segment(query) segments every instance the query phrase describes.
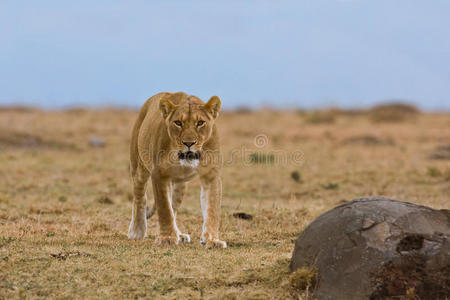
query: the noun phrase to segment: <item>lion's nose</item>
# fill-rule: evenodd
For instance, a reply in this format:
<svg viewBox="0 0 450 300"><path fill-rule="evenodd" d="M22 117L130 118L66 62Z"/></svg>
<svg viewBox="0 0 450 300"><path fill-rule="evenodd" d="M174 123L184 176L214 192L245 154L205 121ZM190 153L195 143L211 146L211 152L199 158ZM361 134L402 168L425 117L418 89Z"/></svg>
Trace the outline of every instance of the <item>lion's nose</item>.
<svg viewBox="0 0 450 300"><path fill-rule="evenodd" d="M183 144L189 148L190 147L196 143L195 141L193 142L183 142Z"/></svg>

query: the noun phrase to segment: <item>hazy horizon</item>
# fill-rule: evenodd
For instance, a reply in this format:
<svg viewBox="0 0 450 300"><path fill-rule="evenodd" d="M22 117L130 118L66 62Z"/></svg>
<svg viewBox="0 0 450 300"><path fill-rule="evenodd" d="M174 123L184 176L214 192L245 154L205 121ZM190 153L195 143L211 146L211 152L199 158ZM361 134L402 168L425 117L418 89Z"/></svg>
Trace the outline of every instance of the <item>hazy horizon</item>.
<svg viewBox="0 0 450 300"><path fill-rule="evenodd" d="M184 1L85 1L71 2L49 1L7 1L0 2L0 105L26 105L47 108L118 106L137 108L149 97L161 91L183 91L206 100L213 95L221 96L225 110L240 107L311 108L330 107L365 108L394 99L414 104L425 110L450 110L450 2L440 0L429 2L400 0L396 1L333 0L305 1L230 1L226 2Z"/></svg>
<svg viewBox="0 0 450 300"><path fill-rule="evenodd" d="M425 108L416 102L403 99L389 99L381 101L375 101L366 105L358 105L354 104L349 105L335 104L302 105L300 101L293 104L276 104L276 101L268 102L261 101L257 104L251 104L231 102L231 104L226 102L222 98L222 111L227 111L231 112L244 110L255 111L268 109L276 111L292 110L303 110L308 111L333 109L352 110L366 110L381 105L399 104L412 105L423 112L436 113L442 112L446 113L450 112L450 107L436 108ZM41 104L37 101L0 101L0 108L13 109L18 108L35 109L47 111L55 111L77 109L94 109L92 110L112 109L139 110L148 98L143 100L139 103L128 103L117 101L94 101L91 103L85 103L74 102L67 104L55 103L57 104ZM202 99L207 101L208 99Z"/></svg>

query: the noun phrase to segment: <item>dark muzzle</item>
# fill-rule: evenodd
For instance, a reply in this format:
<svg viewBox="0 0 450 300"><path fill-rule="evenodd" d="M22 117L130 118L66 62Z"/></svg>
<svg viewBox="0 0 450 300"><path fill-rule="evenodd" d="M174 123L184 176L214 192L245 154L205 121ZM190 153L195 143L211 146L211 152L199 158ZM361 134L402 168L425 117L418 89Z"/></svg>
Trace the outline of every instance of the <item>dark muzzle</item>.
<svg viewBox="0 0 450 300"><path fill-rule="evenodd" d="M190 160L199 159L201 155L200 151L195 152L189 151L185 152L185 153L180 151L179 153L178 151L178 157L179 159L183 159Z"/></svg>

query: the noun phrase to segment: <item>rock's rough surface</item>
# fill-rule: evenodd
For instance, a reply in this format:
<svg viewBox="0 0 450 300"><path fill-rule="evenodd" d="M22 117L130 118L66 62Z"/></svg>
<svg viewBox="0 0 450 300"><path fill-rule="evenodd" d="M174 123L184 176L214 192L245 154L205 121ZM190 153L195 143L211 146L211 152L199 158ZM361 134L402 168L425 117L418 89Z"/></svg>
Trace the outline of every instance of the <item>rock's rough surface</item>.
<svg viewBox="0 0 450 300"><path fill-rule="evenodd" d="M319 281L315 294L319 299L349 300L354 299L386 299L392 296L409 295L414 299L450 299L450 210L436 210L426 207L380 197L357 199L337 207L316 218L301 234L296 242L290 266L292 271L304 266L318 268Z"/></svg>

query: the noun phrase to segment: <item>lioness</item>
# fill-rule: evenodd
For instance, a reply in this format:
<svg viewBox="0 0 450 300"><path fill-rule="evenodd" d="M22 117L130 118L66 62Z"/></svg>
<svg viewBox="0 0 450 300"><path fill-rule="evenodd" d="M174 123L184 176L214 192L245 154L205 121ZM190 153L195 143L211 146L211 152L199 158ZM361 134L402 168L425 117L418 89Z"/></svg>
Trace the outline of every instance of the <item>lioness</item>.
<svg viewBox="0 0 450 300"><path fill-rule="evenodd" d="M159 235L155 243L162 244L176 244L180 242L190 242L190 236L179 231L176 222L177 210L183 199L186 189L186 183L198 174L201 181L201 192L200 199L203 216L203 226L201 238L201 243L211 247L217 247L226 248L226 242L219 240L219 214L222 188L220 174L220 161L219 139L215 121L218 116L221 105L219 97L213 96L206 104L198 98L181 92L171 93L166 92L152 96L142 107L132 132L130 155L134 197L131 221L128 234L128 239L141 239L145 237L147 229L146 206L146 188L147 180L151 177L155 203L150 215L156 209L159 220Z"/></svg>

